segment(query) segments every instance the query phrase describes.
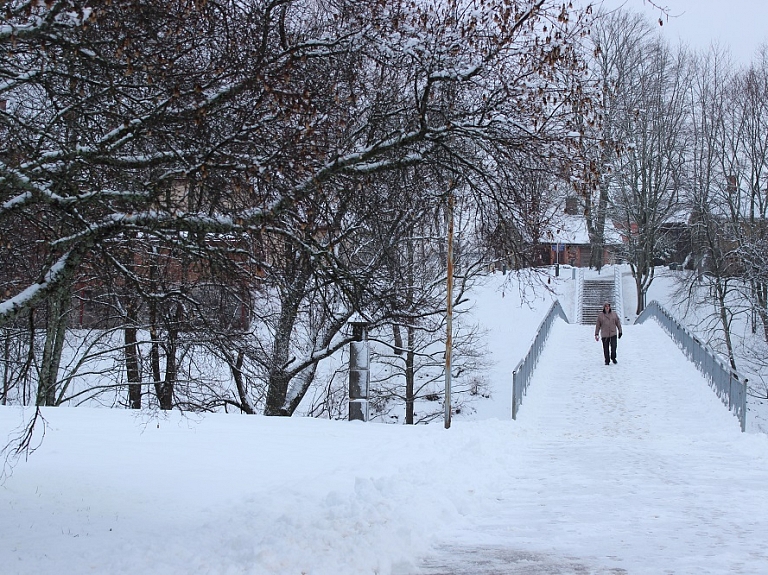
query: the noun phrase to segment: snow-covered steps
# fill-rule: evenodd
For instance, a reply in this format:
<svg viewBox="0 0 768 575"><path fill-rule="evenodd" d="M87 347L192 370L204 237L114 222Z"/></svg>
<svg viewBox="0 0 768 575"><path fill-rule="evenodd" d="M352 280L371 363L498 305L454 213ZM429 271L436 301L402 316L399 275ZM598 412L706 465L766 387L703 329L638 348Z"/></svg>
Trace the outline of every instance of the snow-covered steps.
<svg viewBox="0 0 768 575"><path fill-rule="evenodd" d="M602 308L605 301L615 302L614 278L607 279L585 279L583 283L582 302L582 323L587 324L594 325L597 319L597 315Z"/></svg>

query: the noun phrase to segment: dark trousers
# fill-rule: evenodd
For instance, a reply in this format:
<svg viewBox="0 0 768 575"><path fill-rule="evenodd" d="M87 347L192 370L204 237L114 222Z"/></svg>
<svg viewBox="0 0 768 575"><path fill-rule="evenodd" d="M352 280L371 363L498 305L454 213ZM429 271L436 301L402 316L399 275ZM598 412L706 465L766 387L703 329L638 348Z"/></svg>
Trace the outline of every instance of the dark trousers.
<svg viewBox="0 0 768 575"><path fill-rule="evenodd" d="M606 363L613 359L614 360L616 359L617 339L616 335L606 338L602 338L603 349L604 353L604 358ZM608 350L610 345L610 351Z"/></svg>

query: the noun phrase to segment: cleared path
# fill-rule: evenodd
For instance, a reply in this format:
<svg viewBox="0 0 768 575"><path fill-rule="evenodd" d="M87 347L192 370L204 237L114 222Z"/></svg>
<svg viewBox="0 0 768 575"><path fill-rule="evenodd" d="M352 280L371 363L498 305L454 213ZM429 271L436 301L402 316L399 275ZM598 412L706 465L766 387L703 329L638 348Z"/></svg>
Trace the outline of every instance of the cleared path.
<svg viewBox="0 0 768 575"><path fill-rule="evenodd" d="M498 484L497 499L461 529L443 535L433 555L424 560L417 574L562 574L577 573L682 574L768 573L768 548L763 541L768 530L768 442L763 435L741 434L737 419L723 406L700 375L653 320L641 326L626 326L618 350L618 365L604 366L600 344L593 340L593 327L556 323L514 426L515 432L499 456L509 461L509 472Z"/></svg>

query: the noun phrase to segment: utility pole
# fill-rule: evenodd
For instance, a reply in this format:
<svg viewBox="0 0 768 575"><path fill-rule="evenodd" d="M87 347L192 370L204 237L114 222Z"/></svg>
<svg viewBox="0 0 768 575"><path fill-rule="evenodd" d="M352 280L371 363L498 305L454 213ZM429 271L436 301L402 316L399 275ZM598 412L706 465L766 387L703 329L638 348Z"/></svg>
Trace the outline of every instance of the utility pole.
<svg viewBox="0 0 768 575"><path fill-rule="evenodd" d="M444 425L445 429L449 429L451 424L451 363L452 341L453 285L453 272L454 264L453 260L454 208L454 197L451 190L448 197L447 216L448 226L447 267L447 304L446 327L447 332L446 339L445 366L445 398Z"/></svg>

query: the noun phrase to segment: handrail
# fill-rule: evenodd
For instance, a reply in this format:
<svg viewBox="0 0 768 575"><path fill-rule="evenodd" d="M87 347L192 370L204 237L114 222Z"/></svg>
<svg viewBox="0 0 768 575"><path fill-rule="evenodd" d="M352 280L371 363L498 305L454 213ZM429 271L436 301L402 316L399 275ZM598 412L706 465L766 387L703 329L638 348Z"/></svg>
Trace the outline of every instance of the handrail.
<svg viewBox="0 0 768 575"><path fill-rule="evenodd" d="M739 420L742 432L746 430L748 380L740 375L729 366L725 365L713 351L681 324L665 309L655 300L650 302L636 320L635 324L643 323L648 317L653 317L684 352L708 380L710 385L721 400Z"/></svg>
<svg viewBox="0 0 768 575"><path fill-rule="evenodd" d="M574 322L577 324L581 324L583 319L583 297L584 275L584 268L578 268L576 276L577 280L575 288L575 297Z"/></svg>
<svg viewBox="0 0 768 575"><path fill-rule="evenodd" d="M522 399L526 392L532 375L538 361L539 357L555 319L559 317L568 323L568 319L559 301L557 299L552 305L544 319L539 326L533 341L526 355L519 363L513 372L512 395L512 418L516 419L518 409L522 403Z"/></svg>
<svg viewBox="0 0 768 575"><path fill-rule="evenodd" d="M623 294L623 286L621 270L618 264L614 264L614 310L621 319L624 315Z"/></svg>

